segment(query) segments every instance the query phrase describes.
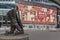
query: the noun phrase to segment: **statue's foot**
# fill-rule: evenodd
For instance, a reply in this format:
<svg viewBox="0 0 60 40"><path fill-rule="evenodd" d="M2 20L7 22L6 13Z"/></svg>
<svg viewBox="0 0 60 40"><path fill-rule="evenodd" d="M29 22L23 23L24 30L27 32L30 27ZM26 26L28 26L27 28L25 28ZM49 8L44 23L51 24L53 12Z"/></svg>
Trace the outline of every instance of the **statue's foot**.
<svg viewBox="0 0 60 40"><path fill-rule="evenodd" d="M24 34L24 32L19 31L21 32L16 32L14 33L15 35Z"/></svg>
<svg viewBox="0 0 60 40"><path fill-rule="evenodd" d="M24 31L23 30L19 31L23 34L24 34Z"/></svg>

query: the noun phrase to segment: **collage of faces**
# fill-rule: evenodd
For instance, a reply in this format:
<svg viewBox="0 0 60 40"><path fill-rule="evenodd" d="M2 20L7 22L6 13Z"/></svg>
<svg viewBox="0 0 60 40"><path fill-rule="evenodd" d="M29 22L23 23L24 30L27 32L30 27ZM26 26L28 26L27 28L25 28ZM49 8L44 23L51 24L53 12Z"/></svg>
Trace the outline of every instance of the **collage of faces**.
<svg viewBox="0 0 60 40"><path fill-rule="evenodd" d="M42 7L38 6L26 5L22 4L18 4L19 11L21 12L21 16L23 21L26 22L30 23L31 22L43 24L57 24L57 9L55 8L51 9L53 8Z"/></svg>

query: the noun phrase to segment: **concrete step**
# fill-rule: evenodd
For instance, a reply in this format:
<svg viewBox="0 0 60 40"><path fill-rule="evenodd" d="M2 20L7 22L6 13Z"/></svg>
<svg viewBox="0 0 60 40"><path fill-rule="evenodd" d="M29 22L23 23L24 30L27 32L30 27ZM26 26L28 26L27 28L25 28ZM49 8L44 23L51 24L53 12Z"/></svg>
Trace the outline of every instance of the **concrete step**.
<svg viewBox="0 0 60 40"><path fill-rule="evenodd" d="M29 38L28 34L21 34L19 35L2 35L0 36L0 40L29 40Z"/></svg>

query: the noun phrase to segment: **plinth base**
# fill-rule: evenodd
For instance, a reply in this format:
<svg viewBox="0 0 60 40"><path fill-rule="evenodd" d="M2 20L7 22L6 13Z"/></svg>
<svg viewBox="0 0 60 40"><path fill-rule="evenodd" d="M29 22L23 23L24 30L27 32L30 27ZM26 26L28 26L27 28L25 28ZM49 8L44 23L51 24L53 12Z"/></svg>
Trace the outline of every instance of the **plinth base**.
<svg viewBox="0 0 60 40"><path fill-rule="evenodd" d="M10 36L2 35L0 36L0 40L29 40L29 38L28 34L22 34L13 36L8 35Z"/></svg>

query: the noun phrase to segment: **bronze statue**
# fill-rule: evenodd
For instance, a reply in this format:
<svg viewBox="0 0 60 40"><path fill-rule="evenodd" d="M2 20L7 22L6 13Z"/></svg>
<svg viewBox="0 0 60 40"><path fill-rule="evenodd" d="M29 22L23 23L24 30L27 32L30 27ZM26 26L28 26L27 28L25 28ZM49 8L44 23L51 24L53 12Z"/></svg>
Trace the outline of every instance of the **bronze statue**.
<svg viewBox="0 0 60 40"><path fill-rule="evenodd" d="M7 13L7 18L10 22L11 29L9 33L8 31L7 34L24 34L23 26L20 19L18 9L18 7L16 7L12 9ZM15 29L16 29L18 30L19 31L14 33ZM7 26L8 24L7 19L6 21Z"/></svg>

